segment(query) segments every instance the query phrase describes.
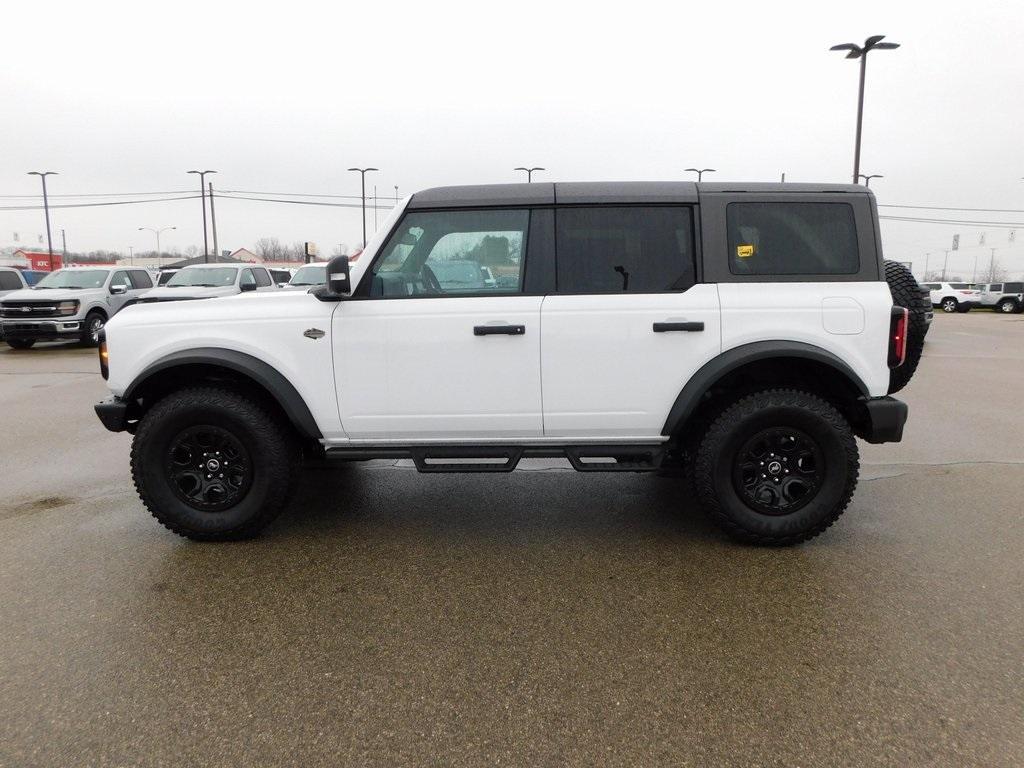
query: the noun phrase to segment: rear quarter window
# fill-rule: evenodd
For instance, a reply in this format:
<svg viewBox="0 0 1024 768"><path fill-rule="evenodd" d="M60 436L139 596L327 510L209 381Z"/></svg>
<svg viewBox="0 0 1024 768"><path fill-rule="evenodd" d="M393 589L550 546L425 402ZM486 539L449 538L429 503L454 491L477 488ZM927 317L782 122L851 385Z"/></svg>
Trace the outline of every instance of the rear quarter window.
<svg viewBox="0 0 1024 768"><path fill-rule="evenodd" d="M846 275L855 274L861 269L854 211L848 203L786 202L736 202L726 205L729 264L731 273L737 275Z"/></svg>

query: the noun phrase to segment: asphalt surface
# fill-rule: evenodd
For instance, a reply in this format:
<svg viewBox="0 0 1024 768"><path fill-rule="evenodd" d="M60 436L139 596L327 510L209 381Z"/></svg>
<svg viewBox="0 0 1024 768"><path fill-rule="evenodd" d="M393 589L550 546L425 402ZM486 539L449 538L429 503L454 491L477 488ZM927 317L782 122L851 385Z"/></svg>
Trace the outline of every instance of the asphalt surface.
<svg viewBox="0 0 1024 768"><path fill-rule="evenodd" d="M1024 317L974 313L937 317L918 374L904 394L912 409L904 444L862 447L863 478L850 509L830 531L804 546L774 551L735 545L707 523L672 479L640 475L581 475L544 465L506 475L424 475L383 461L336 471L308 470L293 507L258 541L204 546L177 538L150 519L129 484L127 436L105 433L90 408L105 392L92 351L55 345L0 357L0 766L271 765L540 765L1019 766L1024 764L1024 525L1024 419L1019 400L1024 372Z"/></svg>

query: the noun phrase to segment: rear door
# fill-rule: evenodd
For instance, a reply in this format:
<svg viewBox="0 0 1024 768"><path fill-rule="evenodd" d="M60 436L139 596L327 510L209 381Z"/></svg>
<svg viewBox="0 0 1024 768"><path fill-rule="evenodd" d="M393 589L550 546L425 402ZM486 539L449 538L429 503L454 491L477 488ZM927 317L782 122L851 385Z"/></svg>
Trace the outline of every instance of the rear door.
<svg viewBox="0 0 1024 768"><path fill-rule="evenodd" d="M524 279L532 217L530 209L472 210L411 210L401 220L351 299L341 302L334 314L332 338L339 407L344 430L351 439L404 442L534 438L542 435L540 364L540 307L544 296L526 292ZM497 276L492 286L468 277L467 263L488 266Z"/></svg>
<svg viewBox="0 0 1024 768"><path fill-rule="evenodd" d="M674 400L691 375L720 351L719 301L716 286L696 283L695 207L686 205L578 206L556 208L556 292L543 301L541 337L545 436L561 438L659 438Z"/></svg>

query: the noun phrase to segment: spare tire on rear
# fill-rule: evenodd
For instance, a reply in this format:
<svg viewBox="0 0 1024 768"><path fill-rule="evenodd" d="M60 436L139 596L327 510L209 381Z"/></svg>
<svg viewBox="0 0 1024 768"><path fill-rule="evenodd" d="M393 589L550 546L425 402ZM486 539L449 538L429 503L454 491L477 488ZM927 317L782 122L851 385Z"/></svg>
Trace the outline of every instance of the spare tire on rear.
<svg viewBox="0 0 1024 768"><path fill-rule="evenodd" d="M884 262L886 278L894 304L909 310L909 323L905 363L890 371L889 393L895 393L904 388L914 375L923 351L924 342L928 327L927 316L931 309L929 301L925 299L921 288L910 271L902 264L888 260Z"/></svg>

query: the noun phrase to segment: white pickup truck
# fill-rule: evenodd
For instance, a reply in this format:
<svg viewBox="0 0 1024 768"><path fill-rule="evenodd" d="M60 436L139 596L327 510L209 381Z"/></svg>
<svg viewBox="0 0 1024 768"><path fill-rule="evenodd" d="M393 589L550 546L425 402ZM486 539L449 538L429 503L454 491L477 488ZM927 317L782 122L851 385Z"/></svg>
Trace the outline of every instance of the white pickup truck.
<svg viewBox="0 0 1024 768"><path fill-rule="evenodd" d="M130 306L107 324L100 350L101 368L113 395L95 408L107 429L133 433L132 474L143 503L168 529L198 540L224 540L254 535L285 508L304 454L346 461L406 457L422 472L509 472L525 457L563 457L579 471L656 471L677 466L691 479L697 500L726 531L745 542L793 544L822 533L846 508L858 479L857 437L876 443L900 440L908 408L890 395L907 381L908 309L893 300L907 293L911 310L924 302L914 278L887 284L873 194L860 185L637 183L528 184L437 188L417 193L397 206L355 265L342 256L328 263L326 285L306 292L247 293L222 299ZM466 282L452 277L449 262L478 263L493 279ZM694 496L680 487L681 507Z"/></svg>

